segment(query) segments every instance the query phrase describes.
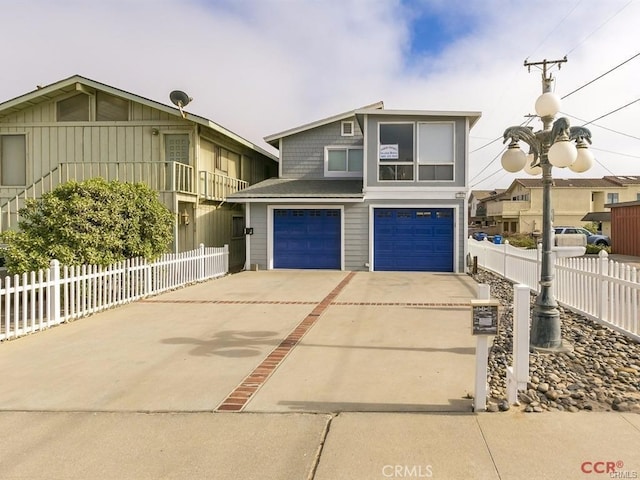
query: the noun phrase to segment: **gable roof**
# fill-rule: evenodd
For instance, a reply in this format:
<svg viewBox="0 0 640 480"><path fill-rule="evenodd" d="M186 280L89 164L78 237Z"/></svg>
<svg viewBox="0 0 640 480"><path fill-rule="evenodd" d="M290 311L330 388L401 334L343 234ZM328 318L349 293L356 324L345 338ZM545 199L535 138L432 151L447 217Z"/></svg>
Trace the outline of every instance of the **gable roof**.
<svg viewBox="0 0 640 480"><path fill-rule="evenodd" d="M70 77L37 89L13 99L0 103L0 119L9 115L42 103L50 101L58 95L75 91L82 91L99 90L164 112L182 118L182 114L178 108L172 107L120 89L78 75L74 75ZM185 112L184 119L209 128L233 140L272 159L278 161L277 157L251 142L216 123L206 118Z"/></svg>
<svg viewBox="0 0 640 480"><path fill-rule="evenodd" d="M281 132L264 137L264 140L271 145L278 148L280 139L285 137L331 123L353 117L358 109L352 110L328 117ZM383 102L381 101L360 108L364 109L378 110L384 108Z"/></svg>

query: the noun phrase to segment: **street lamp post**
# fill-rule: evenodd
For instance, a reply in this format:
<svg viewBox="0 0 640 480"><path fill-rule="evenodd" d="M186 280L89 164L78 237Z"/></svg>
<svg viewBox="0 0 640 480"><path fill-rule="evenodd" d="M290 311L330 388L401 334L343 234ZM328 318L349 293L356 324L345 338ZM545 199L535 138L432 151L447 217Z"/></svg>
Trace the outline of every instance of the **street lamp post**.
<svg viewBox="0 0 640 480"><path fill-rule="evenodd" d="M543 195L542 246L542 261L538 295L533 308L530 335L530 347L536 350L554 352L565 351L567 347L562 342L560 317L553 291L554 269L552 247L552 211L551 207L552 167L569 168L575 172L585 172L593 165L593 156L587 148L587 143L591 143L591 132L585 127L571 127L567 118L553 119L560 109L560 98L551 91L553 76L547 72L549 65L567 62L566 56L563 60L546 61L531 63L525 62L525 67L542 66L542 92L535 105L536 111L543 124L543 130L533 132L533 127L514 126L507 128L504 133L504 141L511 140L507 150L502 157L502 165L505 170L514 173L524 168L525 172L533 175L542 174ZM529 145L529 155L525 154L519 147L519 140Z"/></svg>

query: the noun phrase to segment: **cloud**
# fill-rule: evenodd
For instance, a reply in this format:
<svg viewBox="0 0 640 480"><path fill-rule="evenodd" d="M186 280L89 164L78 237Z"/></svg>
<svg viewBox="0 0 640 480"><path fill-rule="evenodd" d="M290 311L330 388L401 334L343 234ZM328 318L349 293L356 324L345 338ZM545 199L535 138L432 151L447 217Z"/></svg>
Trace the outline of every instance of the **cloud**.
<svg viewBox="0 0 640 480"><path fill-rule="evenodd" d="M33 90L37 84L49 84L76 73L168 105L168 92L181 88L194 98L188 111L209 118L265 148L263 136L383 99L387 108L408 109L482 111L483 117L472 131L471 151L500 136L506 127L523 121L540 93L540 74L534 67L529 74L522 61L562 58L567 53L570 61L555 72L557 93L564 95L637 53L637 20L640 16L639 2L583 0L573 3L542 0L534 2L439 0L402 1L398 0L216 0L109 0L104 2L27 0L23 2L3 2L3 39L17 39L3 53L4 70L0 74L0 102ZM563 112L589 121L637 98L640 58L565 99ZM639 140L592 126L596 156L616 174L640 174L640 161L608 151L640 156ZM447 28L448 41L434 50L417 44L425 39L412 36L422 15L434 15ZM636 124L640 102L596 123L617 131L640 137ZM474 177L501 153L501 141L471 154L470 177ZM504 186L515 176L497 174L477 188ZM500 169L498 158L475 181ZM609 173L600 166L587 174L596 178Z"/></svg>

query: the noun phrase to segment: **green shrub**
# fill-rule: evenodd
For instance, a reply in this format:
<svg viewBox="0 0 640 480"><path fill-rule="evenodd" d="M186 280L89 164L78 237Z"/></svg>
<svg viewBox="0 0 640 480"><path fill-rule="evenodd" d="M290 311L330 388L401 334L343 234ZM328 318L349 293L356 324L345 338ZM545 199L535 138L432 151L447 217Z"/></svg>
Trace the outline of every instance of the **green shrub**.
<svg viewBox="0 0 640 480"><path fill-rule="evenodd" d="M504 237L503 240L508 240L511 245L516 247L525 248L536 248L536 244L535 240L531 235L527 234L511 234L511 235Z"/></svg>
<svg viewBox="0 0 640 480"><path fill-rule="evenodd" d="M56 259L65 265L95 264L103 266L134 257L143 257L151 261L165 252L173 237L173 214L159 201L156 193L144 184L136 184L113 181L109 183L100 177L79 183L72 181L61 185L38 199L27 200L26 205L20 212L19 230L3 232L2 240L6 245L4 256L9 274L21 273L49 267L51 259Z"/></svg>
<svg viewBox="0 0 640 480"><path fill-rule="evenodd" d="M610 254L611 252L611 247L594 245L592 244L587 244L586 247L586 254L598 254L601 250L605 250L606 252Z"/></svg>

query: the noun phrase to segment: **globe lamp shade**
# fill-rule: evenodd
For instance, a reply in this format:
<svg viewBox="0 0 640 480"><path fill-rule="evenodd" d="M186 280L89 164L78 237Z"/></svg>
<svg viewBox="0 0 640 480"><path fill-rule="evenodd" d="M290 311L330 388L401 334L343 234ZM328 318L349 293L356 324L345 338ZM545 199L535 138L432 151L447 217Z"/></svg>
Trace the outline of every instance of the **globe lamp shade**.
<svg viewBox="0 0 640 480"><path fill-rule="evenodd" d="M526 158L526 162L523 171L529 175L536 176L541 174L542 172L542 168L538 165L537 164L534 168L531 165L533 161L534 157L532 154L528 154Z"/></svg>
<svg viewBox="0 0 640 480"><path fill-rule="evenodd" d="M555 94L550 92L546 92L541 95L535 102L535 110L537 114L541 117L553 117L560 111L561 101L559 96Z"/></svg>
<svg viewBox="0 0 640 480"><path fill-rule="evenodd" d="M578 154L577 149L573 142L565 140L555 142L549 149L548 154L549 161L554 167L564 168L569 166L575 162Z"/></svg>
<svg viewBox="0 0 640 480"><path fill-rule="evenodd" d="M587 171L593 166L594 162L594 156L592 152L588 149L586 145L582 145L578 144L577 149L577 157L575 161L569 167L569 169L577 173L582 173Z"/></svg>
<svg viewBox="0 0 640 480"><path fill-rule="evenodd" d="M510 145L506 152L502 156L501 161L503 169L510 173L514 173L522 170L525 165L527 157L525 153L516 145Z"/></svg>

